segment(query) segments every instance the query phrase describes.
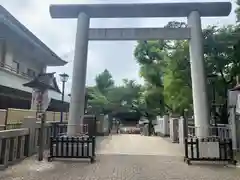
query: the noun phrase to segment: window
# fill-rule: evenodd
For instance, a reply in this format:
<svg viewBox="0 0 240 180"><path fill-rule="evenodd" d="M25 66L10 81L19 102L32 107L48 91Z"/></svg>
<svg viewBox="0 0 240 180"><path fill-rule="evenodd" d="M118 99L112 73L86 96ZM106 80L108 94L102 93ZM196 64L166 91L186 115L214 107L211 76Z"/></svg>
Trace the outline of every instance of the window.
<svg viewBox="0 0 240 180"><path fill-rule="evenodd" d="M15 61L13 61L12 67L13 65L13 70L17 73L19 73L19 69L20 67L19 63Z"/></svg>
<svg viewBox="0 0 240 180"><path fill-rule="evenodd" d="M34 78L36 75L35 71L31 69L27 69L27 72L28 76Z"/></svg>

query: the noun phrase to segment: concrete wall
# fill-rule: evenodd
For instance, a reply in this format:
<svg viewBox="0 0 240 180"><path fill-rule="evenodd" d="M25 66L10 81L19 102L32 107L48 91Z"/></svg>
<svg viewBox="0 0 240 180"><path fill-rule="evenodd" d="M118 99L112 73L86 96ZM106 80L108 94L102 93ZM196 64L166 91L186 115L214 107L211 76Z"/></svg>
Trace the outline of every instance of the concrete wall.
<svg viewBox="0 0 240 180"><path fill-rule="evenodd" d="M36 117L36 111L32 110L24 109L14 109L10 108L6 110L0 109L0 125L5 125L5 120L6 122L6 124L15 124L22 123L23 119L27 117ZM49 121L54 121L58 122L60 121L60 117L61 113L59 112L47 111L46 114L46 120ZM63 112L63 120L66 121L68 120L68 113Z"/></svg>
<svg viewBox="0 0 240 180"><path fill-rule="evenodd" d="M155 125L154 126L155 133L160 135L161 136L169 136L170 134L169 120L169 116L166 115L162 117L158 116L157 117L155 122L157 124Z"/></svg>
<svg viewBox="0 0 240 180"><path fill-rule="evenodd" d="M98 135L107 135L109 132L109 126L110 128L109 124L110 126L109 121L109 119L107 115L98 115L96 118L96 130Z"/></svg>
<svg viewBox="0 0 240 180"><path fill-rule="evenodd" d="M6 110L2 109L0 109L0 125L4 125L5 124L6 116L7 115Z"/></svg>

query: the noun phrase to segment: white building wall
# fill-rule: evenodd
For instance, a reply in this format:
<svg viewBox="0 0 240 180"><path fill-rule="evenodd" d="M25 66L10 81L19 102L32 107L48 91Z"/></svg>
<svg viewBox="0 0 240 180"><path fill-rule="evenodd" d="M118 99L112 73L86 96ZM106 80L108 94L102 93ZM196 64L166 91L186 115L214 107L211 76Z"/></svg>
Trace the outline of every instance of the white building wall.
<svg viewBox="0 0 240 180"><path fill-rule="evenodd" d="M0 85L12 88L17 89L31 93L33 89L26 87L24 87L23 84L28 82L32 79L20 74L18 74L14 71L10 71L9 67L13 67L13 61L15 61L19 63L19 71L24 73L27 74L27 69L29 68L33 70L37 73L44 72L46 72L46 66L43 65L37 62L32 59L27 57L22 54L18 53L15 53L12 48L8 44L5 59L5 65L8 66L8 67L0 67ZM50 97L57 100L61 100L61 94L53 91L49 91L49 97ZM70 102L70 100L69 96L65 96L65 100L66 102Z"/></svg>
<svg viewBox="0 0 240 180"><path fill-rule="evenodd" d="M0 62L2 61L1 57L2 59L3 47L3 41L0 40Z"/></svg>
<svg viewBox="0 0 240 180"><path fill-rule="evenodd" d="M12 67L13 59L13 55L11 51L7 50L6 53L5 60L5 64L8 66Z"/></svg>
<svg viewBox="0 0 240 180"><path fill-rule="evenodd" d="M30 79L24 78L16 74L3 69L0 66L0 85L15 89L18 89L27 92L32 93L32 89L27 87L24 87L23 84L29 82ZM50 97L57 100L61 100L61 94L53 91L49 91L49 97ZM70 102L70 98L69 96L65 96L65 100L66 102Z"/></svg>
<svg viewBox="0 0 240 180"><path fill-rule="evenodd" d="M42 64L37 61L32 57L22 53L16 50L10 45L9 44L7 48L7 52L11 58L11 62L15 61L19 63L20 68L20 72L28 74L27 73L28 69L30 69L34 71L36 75L43 71L44 68L46 68L46 65Z"/></svg>

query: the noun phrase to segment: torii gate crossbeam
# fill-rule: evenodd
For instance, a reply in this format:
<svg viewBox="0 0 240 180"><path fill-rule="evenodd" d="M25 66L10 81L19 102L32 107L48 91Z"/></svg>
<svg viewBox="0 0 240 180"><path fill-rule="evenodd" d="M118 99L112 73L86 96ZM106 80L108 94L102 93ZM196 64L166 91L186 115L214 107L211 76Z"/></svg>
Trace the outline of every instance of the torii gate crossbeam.
<svg viewBox="0 0 240 180"><path fill-rule="evenodd" d="M203 52L203 43L201 23L201 17L220 16L228 16L231 11L231 2L212 2L202 3L165 3L143 4L92 4L70 5L50 5L50 12L53 18L78 18L75 48L75 52L73 68L70 111L68 131L68 135L75 135L77 130L76 125L81 124L84 113L84 104L87 61L88 41L91 40L128 40L127 37L133 41L134 36L137 38L136 34L121 35L123 30L107 30L109 34L112 31L113 35L96 35L96 30L89 31L90 18L121 18L154 17L188 17L188 26L190 35L189 42L190 59L191 67L192 88L195 126L198 127L196 134L201 137L208 136L209 118L209 110L207 97L206 80ZM168 38L172 39L177 37L169 37L171 33L168 33ZM186 30L180 29L178 33ZM124 31L125 33L130 30L124 30ZM152 36L146 35L146 38ZM120 34L116 35L120 31Z"/></svg>
<svg viewBox="0 0 240 180"><path fill-rule="evenodd" d="M190 39L191 35L190 30L190 28L90 28L89 31L89 40L94 41L121 41L142 40L154 40L158 39L173 40L179 40Z"/></svg>

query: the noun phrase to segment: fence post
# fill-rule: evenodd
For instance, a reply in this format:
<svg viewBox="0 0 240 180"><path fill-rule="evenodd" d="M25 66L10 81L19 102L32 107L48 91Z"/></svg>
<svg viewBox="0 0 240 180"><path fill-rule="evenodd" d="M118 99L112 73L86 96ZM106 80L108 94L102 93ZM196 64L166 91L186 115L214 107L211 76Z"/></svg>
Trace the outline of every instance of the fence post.
<svg viewBox="0 0 240 180"><path fill-rule="evenodd" d="M29 138L28 149L27 153L28 152L27 156L31 156L34 152L36 147L34 147L35 143L34 144L35 138L35 134L36 124L36 120L37 119L33 118L27 117L29 118L24 118L24 120L22 122L22 127L25 128L29 128Z"/></svg>
<svg viewBox="0 0 240 180"><path fill-rule="evenodd" d="M228 143L228 150L230 151L229 154L231 161L234 161L235 157L235 153L232 146L233 144L233 142L230 138L228 141L229 145Z"/></svg>
<svg viewBox="0 0 240 180"><path fill-rule="evenodd" d="M232 140L232 147L235 153L237 149L237 139L236 124L236 106L231 106L230 109L229 125L230 125Z"/></svg>
<svg viewBox="0 0 240 180"><path fill-rule="evenodd" d="M6 112L5 121L5 125L4 130L8 129L7 128L8 120L8 112L9 112L7 108Z"/></svg>
<svg viewBox="0 0 240 180"><path fill-rule="evenodd" d="M53 123L52 124L52 136L55 138L57 135L57 123L55 122Z"/></svg>
<svg viewBox="0 0 240 180"><path fill-rule="evenodd" d="M3 160L3 164L4 168L8 167L9 156L10 144L10 139L4 139L4 143L2 145L3 148L2 149L3 152L2 153L3 157L2 155Z"/></svg>
<svg viewBox="0 0 240 180"><path fill-rule="evenodd" d="M180 122L179 118L172 118L171 116L170 121L170 137L173 143L179 142L178 141L179 137L179 133L178 131L179 127L178 127L180 123L179 120Z"/></svg>
<svg viewBox="0 0 240 180"><path fill-rule="evenodd" d="M50 137L50 156L52 159L53 155L53 137Z"/></svg>
<svg viewBox="0 0 240 180"><path fill-rule="evenodd" d="M185 159L188 158L188 138L185 138L185 145L184 143L185 149L184 148L185 151Z"/></svg>
<svg viewBox="0 0 240 180"><path fill-rule="evenodd" d="M166 113L163 117L163 136L169 136L170 135L169 130L170 132L169 125L169 115L167 114Z"/></svg>
<svg viewBox="0 0 240 180"><path fill-rule="evenodd" d="M179 143L180 145L184 145L185 141L184 140L186 137L184 130L185 132L185 121L183 116L181 116L179 120L179 127L178 125L179 131L178 130L179 136Z"/></svg>
<svg viewBox="0 0 240 180"><path fill-rule="evenodd" d="M66 112L65 115L65 120L68 121L68 112Z"/></svg>
<svg viewBox="0 0 240 180"><path fill-rule="evenodd" d="M13 148L12 157L12 161L15 161L17 159L17 155L18 151L17 153L18 149L18 137L14 137L12 141L13 141Z"/></svg>
<svg viewBox="0 0 240 180"><path fill-rule="evenodd" d="M92 164L95 160L95 158L96 154L95 156L96 148L96 141L95 136L93 136L91 137L92 141L92 153L91 162Z"/></svg>
<svg viewBox="0 0 240 180"><path fill-rule="evenodd" d="M25 136L21 136L20 141L20 159L23 159L24 155L24 149L25 151L24 147L25 149L25 145L26 139L25 141L26 136L25 134Z"/></svg>
<svg viewBox="0 0 240 180"><path fill-rule="evenodd" d="M188 111L189 110L185 109L183 115L183 132L184 138L187 138L188 136Z"/></svg>

